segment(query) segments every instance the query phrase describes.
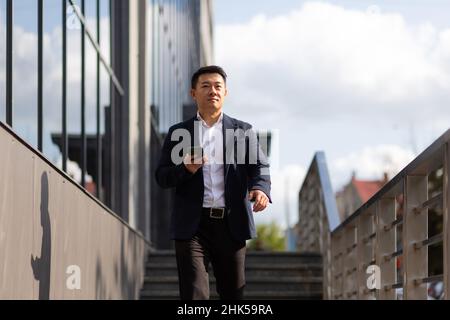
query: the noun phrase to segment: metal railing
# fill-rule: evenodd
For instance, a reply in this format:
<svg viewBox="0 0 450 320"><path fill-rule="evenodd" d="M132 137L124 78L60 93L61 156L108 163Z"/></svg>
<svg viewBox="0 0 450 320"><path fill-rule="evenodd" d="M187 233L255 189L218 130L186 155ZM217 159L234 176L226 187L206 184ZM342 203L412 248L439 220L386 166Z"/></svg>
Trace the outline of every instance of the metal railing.
<svg viewBox="0 0 450 320"><path fill-rule="evenodd" d="M337 213L329 182L317 178L322 176L314 167L326 168L326 163L318 161L317 155L313 162L300 192L299 221L299 251L317 251L323 254L324 282L324 299L425 299L429 298L436 284L443 285L443 292L438 298L450 299L450 283L449 272L450 258L449 205L450 195L449 180L450 158L450 130L448 130L347 219L340 224L335 222ZM375 273L369 273L368 266L377 266ZM369 279L373 274L373 282L369 285Z"/></svg>
<svg viewBox="0 0 450 320"><path fill-rule="evenodd" d="M62 138L61 142L62 164L63 170L67 172L68 152L68 141L67 124L68 120L67 91L68 54L67 45L67 22L68 16L67 11L68 5L72 8L81 26L81 50L80 54L81 60L81 101L80 105L81 113L81 129L82 145L81 152L82 162L81 166L83 171L81 178L83 187L85 183L85 175L87 171L86 148L86 118L85 109L86 91L85 63L86 57L85 42L86 36L96 53L97 67L96 79L97 83L96 93L97 97L96 106L98 115L100 111L100 63L111 81L111 88L116 90L123 97L125 91L115 72L100 49L100 1L96 0L96 30L97 38L93 36L93 32L87 25L86 18L84 14L85 0L81 0L81 12L75 0L61 0L61 10L62 49L61 72L62 83L61 92L61 107L62 117L61 122ZM14 58L13 49L15 40L14 35L14 0L6 0L6 14L5 81L5 121L11 128L15 129L14 116ZM43 91L45 80L43 73L44 55L44 0L38 0L36 13L37 17L37 97L37 149L43 152L44 118ZM97 129L98 141L100 138L100 124L97 120ZM98 186L97 195L101 191ZM98 167L96 172L101 172Z"/></svg>

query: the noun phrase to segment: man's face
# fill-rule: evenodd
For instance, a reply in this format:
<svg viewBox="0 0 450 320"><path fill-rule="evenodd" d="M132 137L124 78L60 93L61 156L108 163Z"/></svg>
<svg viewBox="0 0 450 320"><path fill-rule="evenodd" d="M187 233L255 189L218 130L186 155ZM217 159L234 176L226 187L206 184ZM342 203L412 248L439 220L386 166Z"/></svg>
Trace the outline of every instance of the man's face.
<svg viewBox="0 0 450 320"><path fill-rule="evenodd" d="M209 73L207 74L202 74L199 78L197 83L196 88L191 90L191 94L193 98L197 103L198 107L201 111L220 111L223 105L224 99L228 93L226 87L224 80L220 74L214 73Z"/></svg>

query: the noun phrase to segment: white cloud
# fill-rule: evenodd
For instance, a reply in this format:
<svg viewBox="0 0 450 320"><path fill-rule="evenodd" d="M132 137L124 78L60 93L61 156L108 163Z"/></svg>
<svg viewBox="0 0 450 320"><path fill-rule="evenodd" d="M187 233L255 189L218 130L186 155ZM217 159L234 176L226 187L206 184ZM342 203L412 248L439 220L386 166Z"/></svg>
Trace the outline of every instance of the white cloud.
<svg viewBox="0 0 450 320"><path fill-rule="evenodd" d="M78 163L69 159L67 162L67 174L78 183L81 183L82 171ZM55 164L58 168L62 170L62 158L59 158L56 162ZM85 181L90 184L93 180L92 176L85 174Z"/></svg>
<svg viewBox="0 0 450 320"><path fill-rule="evenodd" d="M332 183L335 188L335 192L339 190L342 186L350 181L352 171L354 171L358 179L382 179L385 171L391 179L412 161L415 157L413 152L396 145L380 145L378 146L369 146L332 161L330 170L333 176Z"/></svg>
<svg viewBox="0 0 450 320"><path fill-rule="evenodd" d="M307 2L299 9L288 14L270 18L260 14L245 24L218 26L216 42L217 61L227 69L230 76L229 108L238 111L244 106L248 115L257 111L272 114L280 109L286 114L299 115L316 119L331 116L335 113L367 114L371 110L380 116L380 111L390 111L389 116L400 117L402 113L427 107L431 111L443 111L442 98L450 99L450 30L437 30L429 23L415 27L407 25L401 14L385 13L370 14L364 11L350 10L322 2Z"/></svg>
<svg viewBox="0 0 450 320"><path fill-rule="evenodd" d="M225 104L225 112L265 129L280 129L280 169L272 172L274 203L265 221L272 215L278 220L285 222L283 179L295 168L304 173L316 151L323 150L327 156L333 187L339 187L348 182L354 170L360 178L381 178L384 170L393 175L401 170L423 149L450 127L450 29L437 28L431 22L409 25L401 12L385 13L381 10L354 10L323 2L309 1L290 13L271 17L259 14L246 23L221 25L216 28L216 63L224 67L228 74L229 95ZM296 199L290 195L291 216L297 215Z"/></svg>
<svg viewBox="0 0 450 320"><path fill-rule="evenodd" d="M18 24L14 29L14 50L13 57L14 61L13 82L14 110L13 129L29 142L36 142L37 128L37 36L35 32L26 31ZM43 83L44 121L44 151L55 162L58 153L56 148L50 140L50 134L61 132L62 68L62 41L61 28L55 28L44 33L43 57L44 79ZM81 116L80 101L81 91L80 87L81 73L81 45L80 30L67 29L67 77L68 129L69 133L77 134L81 132L80 120ZM96 127L96 52L86 36L86 127L88 133L95 133ZM105 54L109 45L109 21L102 17L100 25L102 37L101 48ZM109 101L109 77L101 66L101 101ZM5 62L3 53L0 57L0 88L5 88ZM0 35L5 33L4 26L0 23ZM88 24L92 25L92 19L88 19ZM109 54L104 55L109 61Z"/></svg>

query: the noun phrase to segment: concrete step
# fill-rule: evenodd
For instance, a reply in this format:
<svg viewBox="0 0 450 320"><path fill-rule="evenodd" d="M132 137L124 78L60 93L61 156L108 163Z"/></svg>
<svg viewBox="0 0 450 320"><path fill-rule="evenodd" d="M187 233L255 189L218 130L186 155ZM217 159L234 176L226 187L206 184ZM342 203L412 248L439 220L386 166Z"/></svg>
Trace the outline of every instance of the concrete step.
<svg viewBox="0 0 450 320"><path fill-rule="evenodd" d="M246 263L246 276L252 275L272 277L295 276L322 276L322 265L320 264L293 263L293 264L276 265L269 263L263 263L259 264L251 263ZM175 262L167 263L161 263L153 262L151 263L147 263L146 268L146 273L151 276L174 276L178 274L177 267ZM213 272L211 265L210 266L211 275Z"/></svg>
<svg viewBox="0 0 450 320"><path fill-rule="evenodd" d="M312 263L321 264L322 260L321 256L317 254L303 254L288 252L249 252L246 257L246 262L253 264L253 263L257 264L266 263L282 265L288 263L288 264L297 263L304 263L308 264Z"/></svg>
<svg viewBox="0 0 450 320"><path fill-rule="evenodd" d="M322 299L322 260L320 254L306 254L279 252L277 253L248 251L246 258L246 279L245 298L253 300L288 299ZM141 294L142 299L179 299L178 284L178 275L174 251L159 251L149 254L146 269L146 276ZM214 277L212 268L210 265L210 290L212 299L219 299L216 290L216 281Z"/></svg>
<svg viewBox="0 0 450 320"><path fill-rule="evenodd" d="M246 257L246 261L251 264L254 263L256 264L263 263L284 264L287 263L321 263L322 261L321 256L315 253L308 253L286 252L268 252L248 251ZM158 252L149 253L148 260L149 263L155 262L162 263L176 262L175 254L174 251L158 251Z"/></svg>
<svg viewBox="0 0 450 320"><path fill-rule="evenodd" d="M245 290L248 292L259 291L263 291L270 287L270 290L288 292L294 291L295 292L299 292L308 291L306 292L319 291L322 289L322 277L290 277L278 278L256 277L248 277L246 280L246 286ZM168 290L178 290L178 277L146 277L145 280L143 290L150 290L161 291ZM216 280L212 275L210 278L210 291L215 292L216 288Z"/></svg>
<svg viewBox="0 0 450 320"><path fill-rule="evenodd" d="M263 291L255 291L250 293L246 292L244 296L244 300L318 300L322 299L322 291L314 292L289 292L271 291L265 290ZM168 290L160 291L146 290L142 290L141 300L179 300L179 294L178 290ZM219 298L218 294L212 290L210 296L211 300L218 300Z"/></svg>

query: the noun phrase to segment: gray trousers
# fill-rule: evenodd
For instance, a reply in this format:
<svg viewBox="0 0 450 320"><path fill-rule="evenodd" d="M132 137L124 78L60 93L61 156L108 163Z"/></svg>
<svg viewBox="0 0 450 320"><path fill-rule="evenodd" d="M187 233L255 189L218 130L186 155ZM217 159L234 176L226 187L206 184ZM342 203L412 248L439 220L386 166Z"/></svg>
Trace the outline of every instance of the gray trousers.
<svg viewBox="0 0 450 320"><path fill-rule="evenodd" d="M239 300L243 299L245 283L245 263L246 245L245 241L237 241L232 238L229 230L226 217L223 219L214 219L203 213L199 228L197 232L193 238L189 240L176 240L175 245L179 282L180 296L181 300L207 300L210 298L209 277L209 263L211 263L216 281L216 288L221 300Z"/></svg>

